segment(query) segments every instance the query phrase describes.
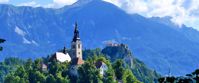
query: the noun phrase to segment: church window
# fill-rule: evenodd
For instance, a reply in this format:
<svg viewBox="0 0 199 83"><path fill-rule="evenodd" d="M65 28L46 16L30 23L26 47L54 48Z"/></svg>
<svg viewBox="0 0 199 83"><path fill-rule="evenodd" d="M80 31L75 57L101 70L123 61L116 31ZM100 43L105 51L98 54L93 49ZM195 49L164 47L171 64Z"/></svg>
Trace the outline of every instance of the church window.
<svg viewBox="0 0 199 83"><path fill-rule="evenodd" d="M78 44L78 48L80 48L80 44Z"/></svg>

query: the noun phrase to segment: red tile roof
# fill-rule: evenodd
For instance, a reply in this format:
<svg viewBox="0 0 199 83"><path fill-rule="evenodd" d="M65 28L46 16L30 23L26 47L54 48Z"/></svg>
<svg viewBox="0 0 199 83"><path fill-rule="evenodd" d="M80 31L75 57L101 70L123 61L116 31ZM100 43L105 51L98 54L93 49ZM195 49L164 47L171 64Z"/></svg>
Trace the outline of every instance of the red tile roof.
<svg viewBox="0 0 199 83"><path fill-rule="evenodd" d="M82 58L74 58L76 59L72 59L72 64L75 65L80 65L84 64L84 62Z"/></svg>

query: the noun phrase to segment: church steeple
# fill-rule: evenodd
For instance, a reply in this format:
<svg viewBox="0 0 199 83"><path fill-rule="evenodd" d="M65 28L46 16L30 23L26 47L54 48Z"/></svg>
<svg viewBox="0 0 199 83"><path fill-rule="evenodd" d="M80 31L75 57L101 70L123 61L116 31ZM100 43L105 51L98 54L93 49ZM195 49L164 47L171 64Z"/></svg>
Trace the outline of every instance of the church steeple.
<svg viewBox="0 0 199 83"><path fill-rule="evenodd" d="M65 46L64 45L63 52L65 54L67 54L67 50Z"/></svg>
<svg viewBox="0 0 199 83"><path fill-rule="evenodd" d="M79 32L77 23L76 21L75 26L74 34L73 41L71 42L76 42L78 39L80 42Z"/></svg>
<svg viewBox="0 0 199 83"><path fill-rule="evenodd" d="M82 44L80 40L78 27L77 22L75 24L74 35L73 39L71 43L72 54L73 56L72 57L73 59L78 58L82 59Z"/></svg>

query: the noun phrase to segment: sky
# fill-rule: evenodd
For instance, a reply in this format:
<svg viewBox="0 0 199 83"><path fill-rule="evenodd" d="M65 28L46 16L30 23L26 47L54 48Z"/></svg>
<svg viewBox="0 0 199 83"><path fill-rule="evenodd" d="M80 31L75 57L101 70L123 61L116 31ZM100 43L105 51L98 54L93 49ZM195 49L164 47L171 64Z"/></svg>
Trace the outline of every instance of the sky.
<svg viewBox="0 0 199 83"><path fill-rule="evenodd" d="M177 25L181 27L183 24L189 27L192 27L198 30L199 30L199 0L103 0L112 3L125 11L130 14L134 14L136 13L146 17L163 17L168 16L172 17L171 21ZM78 0L0 0L0 3L7 4L12 4L18 6L30 6L37 7L41 6L47 8L58 8L62 7L66 5L70 5L76 2Z"/></svg>

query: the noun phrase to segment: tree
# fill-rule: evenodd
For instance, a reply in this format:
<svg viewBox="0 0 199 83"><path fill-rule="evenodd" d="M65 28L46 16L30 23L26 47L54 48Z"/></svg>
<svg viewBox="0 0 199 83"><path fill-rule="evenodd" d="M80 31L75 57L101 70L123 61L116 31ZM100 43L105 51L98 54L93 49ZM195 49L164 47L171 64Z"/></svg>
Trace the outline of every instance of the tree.
<svg viewBox="0 0 199 83"><path fill-rule="evenodd" d="M24 67L27 71L29 71L33 69L32 67L33 63L31 59L29 59L25 62Z"/></svg>
<svg viewBox="0 0 199 83"><path fill-rule="evenodd" d="M25 80L28 79L28 74L25 70L23 66L19 66L21 67L17 68L16 72L14 74L15 76L19 76L20 78L24 78Z"/></svg>
<svg viewBox="0 0 199 83"><path fill-rule="evenodd" d="M56 61L52 61L49 65L49 73L53 75L54 77L58 71L59 67L58 63Z"/></svg>
<svg viewBox="0 0 199 83"><path fill-rule="evenodd" d="M103 78L103 83L117 83L115 78L114 71L113 69L108 69L106 72L106 74Z"/></svg>
<svg viewBox="0 0 199 83"><path fill-rule="evenodd" d="M37 59L34 61L33 68L35 70L41 70L42 64L42 62L43 64L42 59Z"/></svg>
<svg viewBox="0 0 199 83"><path fill-rule="evenodd" d="M5 40L4 39L0 39L0 44L5 42ZM2 49L4 48L0 46L0 51L4 50Z"/></svg>
<svg viewBox="0 0 199 83"><path fill-rule="evenodd" d="M5 79L4 83L20 83L20 77L19 76L15 76L13 75L15 74L12 73L8 74L5 78Z"/></svg>
<svg viewBox="0 0 199 83"><path fill-rule="evenodd" d="M57 82L58 83L69 83L71 81L67 78L69 77L63 77L61 73L62 72L60 72L56 74Z"/></svg>
<svg viewBox="0 0 199 83"><path fill-rule="evenodd" d="M91 63L86 62L81 66L79 67L78 71L79 75L78 82L81 83L102 83L102 77L101 79L99 71L95 66L95 65Z"/></svg>
<svg viewBox="0 0 199 83"><path fill-rule="evenodd" d="M44 83L46 79L45 75L39 71L32 70L31 72L30 70L29 77L29 82L32 83L38 83L39 82L40 83Z"/></svg>
<svg viewBox="0 0 199 83"><path fill-rule="evenodd" d="M56 83L56 81L55 77L51 74L49 74L46 79L46 83Z"/></svg>
<svg viewBox="0 0 199 83"><path fill-rule="evenodd" d="M193 73L192 71L192 75L196 76L193 78L195 79L197 83L199 83L199 69L195 70Z"/></svg>
<svg viewBox="0 0 199 83"><path fill-rule="evenodd" d="M137 77L135 77L130 69L126 69L124 75L123 73L122 79L123 83L142 83L135 78Z"/></svg>
<svg viewBox="0 0 199 83"><path fill-rule="evenodd" d="M50 74L47 76L46 83L56 83L56 80L52 74Z"/></svg>
<svg viewBox="0 0 199 83"><path fill-rule="evenodd" d="M125 72L125 68L123 67L124 63L120 58L119 60L115 60L117 61L112 65L114 66L112 66L115 72L115 73L117 80L122 80L122 77Z"/></svg>
<svg viewBox="0 0 199 83"><path fill-rule="evenodd" d="M17 70L15 69L19 67L17 66L21 66L24 62L24 61L18 58L7 58L2 62L0 62L0 82L3 82L5 78L5 76L12 72L12 71Z"/></svg>

